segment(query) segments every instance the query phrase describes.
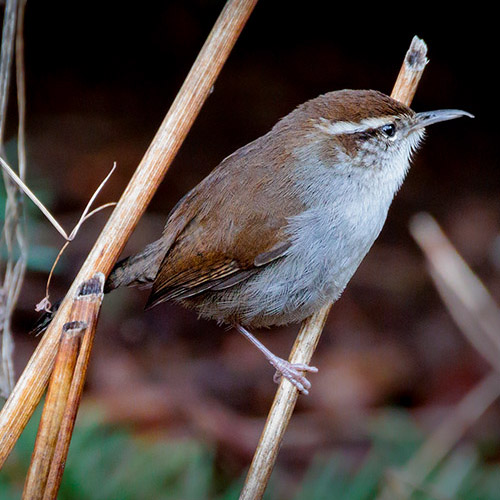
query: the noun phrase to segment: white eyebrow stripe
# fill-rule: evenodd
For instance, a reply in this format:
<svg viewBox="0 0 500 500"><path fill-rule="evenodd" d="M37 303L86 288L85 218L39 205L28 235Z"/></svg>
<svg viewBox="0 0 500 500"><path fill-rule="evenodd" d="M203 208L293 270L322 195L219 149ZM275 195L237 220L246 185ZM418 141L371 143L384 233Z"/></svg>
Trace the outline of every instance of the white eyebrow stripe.
<svg viewBox="0 0 500 500"><path fill-rule="evenodd" d="M391 116L386 116L384 117L373 117L364 119L357 123L348 121L343 121L331 122L324 118L320 118L319 122L315 124L316 128L330 135L352 134L362 132L371 129L378 128L388 123L394 122L395 117Z"/></svg>

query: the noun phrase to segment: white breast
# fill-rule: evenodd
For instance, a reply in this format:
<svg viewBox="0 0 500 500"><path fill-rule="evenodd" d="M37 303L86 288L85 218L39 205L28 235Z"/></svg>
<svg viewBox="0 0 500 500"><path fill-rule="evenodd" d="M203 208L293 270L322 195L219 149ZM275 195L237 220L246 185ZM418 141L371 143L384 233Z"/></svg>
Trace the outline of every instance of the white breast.
<svg viewBox="0 0 500 500"><path fill-rule="evenodd" d="M229 289L213 294L196 307L200 315L226 322L237 322L252 327L271 326L301 321L329 302L338 298L382 229L391 202L406 173L408 162L390 168L354 171L350 169L347 175L342 170L342 166L337 164L335 169L319 164L303 164L304 172L297 175L297 190L307 208L300 214L290 218L286 232L292 243L285 256L266 266L249 279Z"/></svg>
<svg viewBox="0 0 500 500"><path fill-rule="evenodd" d="M383 227L392 198L401 181L395 179L394 188L381 190L376 180L361 183L352 178L332 174L332 169L318 170L314 180L308 179L308 186L301 186L301 190L307 197L308 210L291 218L287 230L292 244L285 257L264 269L240 288L240 306L245 307L245 321L254 326L266 326L301 321L327 303L338 298ZM322 183L320 187L314 183Z"/></svg>

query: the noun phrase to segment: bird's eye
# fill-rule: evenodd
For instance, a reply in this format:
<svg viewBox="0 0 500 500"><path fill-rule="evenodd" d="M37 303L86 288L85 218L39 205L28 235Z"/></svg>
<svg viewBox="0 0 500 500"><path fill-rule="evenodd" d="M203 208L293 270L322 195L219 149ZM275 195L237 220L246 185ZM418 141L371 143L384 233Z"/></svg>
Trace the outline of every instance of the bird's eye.
<svg viewBox="0 0 500 500"><path fill-rule="evenodd" d="M381 127L381 131L389 138L394 136L396 132L396 128L394 124L390 123L391 124L387 124Z"/></svg>

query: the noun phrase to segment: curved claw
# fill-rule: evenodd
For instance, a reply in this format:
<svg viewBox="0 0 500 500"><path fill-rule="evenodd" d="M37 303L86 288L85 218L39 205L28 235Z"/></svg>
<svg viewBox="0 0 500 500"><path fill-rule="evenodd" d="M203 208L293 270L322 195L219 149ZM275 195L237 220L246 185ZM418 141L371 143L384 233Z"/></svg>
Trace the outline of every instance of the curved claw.
<svg viewBox="0 0 500 500"><path fill-rule="evenodd" d="M271 364L276 368L276 372L273 378L275 383L279 383L281 377L285 377L288 380L303 394L308 395L311 384L302 372L318 373L318 368L301 363L293 364L281 358L275 358Z"/></svg>
<svg viewBox="0 0 500 500"><path fill-rule="evenodd" d="M280 378L284 377L290 381L300 392L307 395L311 386L311 384L304 375L303 372L309 372L314 373L318 372L318 368L302 363L297 363L293 364L283 359L276 356L251 334L247 329L236 323L235 328L258 348L266 357L271 365L276 369L276 373L274 376L274 381L279 382Z"/></svg>

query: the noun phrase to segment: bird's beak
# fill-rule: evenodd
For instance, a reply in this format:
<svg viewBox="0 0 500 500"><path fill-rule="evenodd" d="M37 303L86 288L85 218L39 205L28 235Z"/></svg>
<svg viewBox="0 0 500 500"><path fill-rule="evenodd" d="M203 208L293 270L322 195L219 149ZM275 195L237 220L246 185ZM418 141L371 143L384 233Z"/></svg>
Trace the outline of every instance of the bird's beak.
<svg viewBox="0 0 500 500"><path fill-rule="evenodd" d="M454 119L465 116L470 118L474 118L474 116L466 111L453 109L444 109L440 110L425 112L421 112L416 114L414 123L410 126L409 131L410 132L426 127L429 125L440 122Z"/></svg>

